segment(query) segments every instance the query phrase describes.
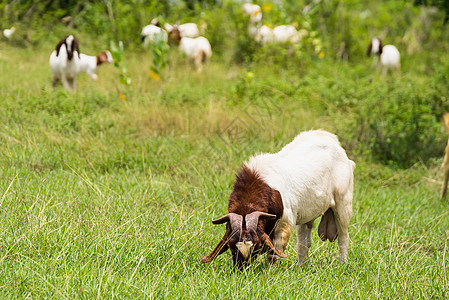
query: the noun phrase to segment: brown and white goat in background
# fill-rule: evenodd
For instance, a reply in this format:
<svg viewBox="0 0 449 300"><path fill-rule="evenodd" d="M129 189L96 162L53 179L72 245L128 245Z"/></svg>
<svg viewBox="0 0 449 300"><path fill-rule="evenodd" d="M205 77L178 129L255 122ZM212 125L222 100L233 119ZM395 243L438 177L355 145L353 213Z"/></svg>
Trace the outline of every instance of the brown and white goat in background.
<svg viewBox="0 0 449 300"><path fill-rule="evenodd" d="M447 188L449 179L449 139L445 148L445 154L443 160L442 166L444 173L444 180L441 188L440 199L444 198L447 192ZM445 127L448 133L449 133L449 113L445 113L443 118Z"/></svg>
<svg viewBox="0 0 449 300"><path fill-rule="evenodd" d="M226 223L226 231L222 239L211 253L200 260L204 263L210 262L227 249L231 250L234 263L239 269L246 263L253 261L258 255L268 251L269 262L277 260L277 256L286 257L283 253L287 245L293 226L297 226L297 261L303 263L311 245L311 233L315 219L321 217L318 233L323 242L327 239L332 242L338 237L341 261L346 260L348 251L348 226L352 214L353 176L354 162L348 159L336 136L324 130L302 132L278 153L261 154L253 157L246 163L237 175L228 203L228 214L211 222L215 224Z"/></svg>
<svg viewBox="0 0 449 300"><path fill-rule="evenodd" d="M200 36L195 38L183 37L179 28L175 25L169 33L169 41L179 47L180 51L184 53L189 61L193 62L198 72L201 72L205 63L209 60L212 55L212 49L210 44L207 38Z"/></svg>

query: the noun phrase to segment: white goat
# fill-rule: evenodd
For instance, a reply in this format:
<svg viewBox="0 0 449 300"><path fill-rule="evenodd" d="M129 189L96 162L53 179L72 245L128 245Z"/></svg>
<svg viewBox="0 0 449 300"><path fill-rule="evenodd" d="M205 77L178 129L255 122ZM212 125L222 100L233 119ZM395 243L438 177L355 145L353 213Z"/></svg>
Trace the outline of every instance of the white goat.
<svg viewBox="0 0 449 300"><path fill-rule="evenodd" d="M3 36L5 36L5 38L10 39L11 39L11 38L15 31L16 30L14 26L9 29L4 29L3 32Z"/></svg>
<svg viewBox="0 0 449 300"><path fill-rule="evenodd" d="M379 55L379 60L384 76L388 70L394 69L400 72L400 54L398 50L395 46L391 45L382 46L382 40L376 37L371 40L368 48L367 55L369 56L371 53Z"/></svg>
<svg viewBox="0 0 449 300"><path fill-rule="evenodd" d="M297 43L302 39L301 34L297 31L295 27L291 25L282 25L275 27L272 29L265 25L259 27L251 25L249 26L250 33L255 39L257 41L264 45L271 42L278 43L286 43L288 42L293 43Z"/></svg>
<svg viewBox="0 0 449 300"><path fill-rule="evenodd" d="M198 26L194 23L186 23L179 25L175 25L179 29L181 36L181 37L194 38L199 37L200 35ZM165 23L164 28L168 31L166 32L170 32L174 29L174 25L168 24L170 23Z"/></svg>
<svg viewBox="0 0 449 300"><path fill-rule="evenodd" d="M214 221L214 225L229 222L225 235L213 251L200 260L204 263L210 262L217 256L230 248L236 265L240 267L246 262L252 261L259 253L269 250L268 258L271 262L276 256L285 257L284 251L288 242L293 226L297 225L297 261L303 263L311 245L311 232L315 218L322 217L317 231L323 242L327 239L332 242L338 237L341 262L347 259L349 237L348 228L352 212L353 184L353 170L356 164L347 157L336 136L324 130L315 130L302 133L277 153L261 154L253 157L246 163L238 174L228 204L228 214ZM244 219L247 226L242 226Z"/></svg>
<svg viewBox="0 0 449 300"><path fill-rule="evenodd" d="M255 4L248 3L244 3L242 6L242 10L245 15L249 15L251 24L260 23L262 20L262 11L260 6Z"/></svg>
<svg viewBox="0 0 449 300"><path fill-rule="evenodd" d="M177 45L179 45L179 49L186 55L189 60L193 61L197 69L197 71L202 72L203 64L209 60L212 55L212 49L210 44L207 38L203 37L190 38L186 37L182 37L180 31L177 26L173 26L173 28L169 34L172 41Z"/></svg>
<svg viewBox="0 0 449 300"><path fill-rule="evenodd" d="M160 27L160 24L157 18L154 18L149 25L145 26L142 30L141 35L141 40L144 46L147 46L155 41L160 34L164 35L163 36L164 41L166 42L168 41L168 37L167 33L164 29Z"/></svg>
<svg viewBox="0 0 449 300"><path fill-rule="evenodd" d="M53 86L57 86L56 85L60 79L65 88L74 91L76 87L76 78L79 72L80 58L80 52L77 40L75 39L73 35L67 35L57 44L56 48L52 53L50 57L49 63L53 74Z"/></svg>
<svg viewBox="0 0 449 300"><path fill-rule="evenodd" d="M83 72L90 76L93 80L97 80L98 76L96 75L99 66L104 63L112 63L113 61L111 53L108 51L102 51L96 56L89 56L81 53L80 55L79 68L78 73Z"/></svg>

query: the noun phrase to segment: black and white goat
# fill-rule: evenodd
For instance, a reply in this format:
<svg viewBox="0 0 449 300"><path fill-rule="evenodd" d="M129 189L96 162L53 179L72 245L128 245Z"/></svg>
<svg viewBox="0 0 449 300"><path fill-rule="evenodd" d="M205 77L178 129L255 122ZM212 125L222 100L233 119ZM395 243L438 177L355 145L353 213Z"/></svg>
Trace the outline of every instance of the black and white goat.
<svg viewBox="0 0 449 300"><path fill-rule="evenodd" d="M372 53L379 56L379 61L384 75L390 70L394 69L400 72L400 54L397 48L393 45L389 45L383 46L380 38L374 37L371 41L368 48L367 53L367 57Z"/></svg>
<svg viewBox="0 0 449 300"><path fill-rule="evenodd" d="M74 37L73 35L68 35L58 42L55 49L52 53L49 61L50 65L53 75L53 85L54 87L60 80L65 88L74 91L76 87L76 78L79 72L80 57L80 53L78 41Z"/></svg>
<svg viewBox="0 0 449 300"><path fill-rule="evenodd" d="M353 170L356 164L348 158L335 135L323 130L302 132L278 153L261 154L250 158L237 175L228 203L228 214L211 222L215 224L226 224L226 231L222 239L211 253L200 260L204 263L210 262L227 249L231 249L234 264L240 268L246 263L254 260L259 253L268 252L269 261L277 260L277 256L286 257L283 252L289 240L293 226L297 226L297 261L303 263L311 245L311 232L315 218L322 217L317 232L324 242L327 238L331 243L338 237L341 262L347 259L349 237L348 228L352 212L353 184Z"/></svg>

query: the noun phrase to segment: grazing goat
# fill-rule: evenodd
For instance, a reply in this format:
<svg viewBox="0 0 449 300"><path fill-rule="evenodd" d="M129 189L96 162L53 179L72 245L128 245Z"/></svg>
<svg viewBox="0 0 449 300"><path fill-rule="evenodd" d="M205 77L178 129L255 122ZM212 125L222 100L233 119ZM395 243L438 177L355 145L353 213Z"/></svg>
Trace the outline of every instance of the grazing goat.
<svg viewBox="0 0 449 300"><path fill-rule="evenodd" d="M212 49L210 44L206 37L202 37L190 38L186 37L182 37L180 31L177 26L173 26L173 27L169 34L170 39L175 45L179 45L179 49L186 55L189 60L193 61L197 69L197 71L202 72L203 64L207 62L212 55Z"/></svg>
<svg viewBox="0 0 449 300"><path fill-rule="evenodd" d="M368 48L367 53L367 57L372 53L379 56L379 61L381 65L382 69L384 75L386 75L387 71L391 69L396 69L394 70L400 71L400 54L398 50L395 46L391 45L382 46L382 42L380 38L375 37L371 41Z"/></svg>
<svg viewBox="0 0 449 300"><path fill-rule="evenodd" d="M164 26L167 31L168 32L169 32L173 31L174 27L177 26L178 29L181 37L193 38L200 37L198 25L194 23L187 23L183 24L174 26L168 23L167 22Z"/></svg>
<svg viewBox="0 0 449 300"><path fill-rule="evenodd" d="M50 65L53 75L53 86L57 86L56 85L60 79L63 85L66 89L70 89L73 93L76 87L76 78L79 72L80 58L80 52L78 42L73 35L68 35L58 42L55 49L52 53L49 61Z"/></svg>
<svg viewBox="0 0 449 300"><path fill-rule="evenodd" d="M255 39L255 40L263 45L273 42L276 43L286 43L288 42L293 43L297 43L302 39L301 34L297 31L295 27L291 25L281 25L276 27L272 29L265 25L258 27L250 25L249 29L250 33Z"/></svg>
<svg viewBox="0 0 449 300"><path fill-rule="evenodd" d="M78 73L83 72L90 76L93 80L97 80L98 76L96 75L99 66L104 63L109 63L113 62L112 56L110 52L108 51L102 51L96 56L89 56L81 53L80 55L79 68Z"/></svg>
<svg viewBox="0 0 449 300"><path fill-rule="evenodd" d="M242 6L242 11L245 15L249 15L251 24L260 23L262 20L262 11L260 6L255 4L248 3L244 3Z"/></svg>
<svg viewBox="0 0 449 300"><path fill-rule="evenodd" d="M443 161L442 166L444 173L444 181L442 185L441 190L440 198L443 199L445 196L447 192L447 188L449 179L449 139L448 141L445 149L445 153ZM449 113L445 113L444 116L444 123L445 127L449 134Z"/></svg>
<svg viewBox="0 0 449 300"><path fill-rule="evenodd" d="M293 226L297 225L297 261L303 264L311 244L311 233L314 220L321 216L318 232L321 239L333 242L337 237L340 250L340 260L344 261L347 257L349 236L347 231L352 213L353 177L354 162L348 159L336 136L324 130L315 130L301 133L278 153L261 154L251 158L238 173L228 203L228 214L213 221L213 224L227 223L224 236L212 252L200 260L204 263L210 262L230 247L235 265L240 268L246 263L254 260L259 253L268 252L268 260L273 263L278 257L287 257L283 252L288 242Z"/></svg>
<svg viewBox="0 0 449 300"><path fill-rule="evenodd" d="M167 33L162 27L161 29L161 25L157 18L154 18L149 25L145 26L142 30L141 35L141 40L144 46L146 46L156 41L157 37L161 34L162 34L164 41L167 42L168 38Z"/></svg>

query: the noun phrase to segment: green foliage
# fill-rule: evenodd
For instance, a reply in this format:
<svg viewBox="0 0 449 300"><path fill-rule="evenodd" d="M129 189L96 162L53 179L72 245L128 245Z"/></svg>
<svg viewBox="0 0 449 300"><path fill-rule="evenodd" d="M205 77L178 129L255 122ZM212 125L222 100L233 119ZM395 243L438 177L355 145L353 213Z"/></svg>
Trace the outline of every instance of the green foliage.
<svg viewBox="0 0 449 300"><path fill-rule="evenodd" d="M128 74L126 65L124 61L124 49L123 42L119 41L118 47L115 43L116 42L111 41L110 44L111 52L114 62L114 66L120 71L119 76L120 82L121 84L126 86L131 84L131 79Z"/></svg>
<svg viewBox="0 0 449 300"><path fill-rule="evenodd" d="M153 62L152 66L150 68L150 75L153 79L160 80L161 76L162 76L162 72L169 63L168 50L169 50L168 45L164 39L164 35L161 31L151 43L151 46Z"/></svg>
<svg viewBox="0 0 449 300"><path fill-rule="evenodd" d="M423 160L437 156L441 153L441 146L445 142L441 138L441 126L439 117L440 113L432 110L436 96L412 86L393 87L389 82L385 87L379 87L367 94L358 106L358 117L355 125L358 129L359 141L370 148L375 158L384 163L392 163L406 168L416 162L417 158Z"/></svg>

